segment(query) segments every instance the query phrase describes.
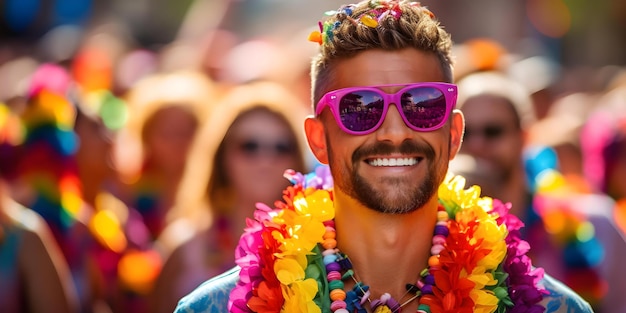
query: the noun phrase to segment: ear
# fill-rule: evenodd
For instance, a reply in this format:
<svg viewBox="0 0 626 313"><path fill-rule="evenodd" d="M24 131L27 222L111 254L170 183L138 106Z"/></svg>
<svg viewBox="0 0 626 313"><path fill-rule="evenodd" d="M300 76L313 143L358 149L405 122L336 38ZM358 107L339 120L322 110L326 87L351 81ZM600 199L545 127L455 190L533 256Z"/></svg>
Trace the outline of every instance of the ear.
<svg viewBox="0 0 626 313"><path fill-rule="evenodd" d="M450 138L450 160L454 159L461 147L465 126L464 121L464 117L461 111L455 109L452 113L450 133L451 137Z"/></svg>
<svg viewBox="0 0 626 313"><path fill-rule="evenodd" d="M313 154L320 163L324 164L328 164L328 156L324 126L321 121L317 118L311 116L306 118L304 126L307 139L309 146Z"/></svg>

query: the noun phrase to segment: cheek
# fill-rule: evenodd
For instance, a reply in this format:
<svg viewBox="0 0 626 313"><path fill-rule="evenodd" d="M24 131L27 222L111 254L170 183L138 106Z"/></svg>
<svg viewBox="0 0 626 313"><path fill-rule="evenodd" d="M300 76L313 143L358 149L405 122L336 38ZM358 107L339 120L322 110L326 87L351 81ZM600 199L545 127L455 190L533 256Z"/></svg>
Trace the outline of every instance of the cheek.
<svg viewBox="0 0 626 313"><path fill-rule="evenodd" d="M442 182L444 177L445 179L445 175L448 170L449 164L450 159L452 151L451 149L452 139L450 136L442 136L439 140L443 143L439 149L439 155L434 157L437 159L434 161L440 173L441 177L440 178Z"/></svg>
<svg viewBox="0 0 626 313"><path fill-rule="evenodd" d="M498 148L498 152L507 160L509 160L512 162L518 162L520 159L523 152L523 143L520 138L514 137L510 139L503 139Z"/></svg>
<svg viewBox="0 0 626 313"><path fill-rule="evenodd" d="M326 141L327 151L331 168L335 168L337 173L344 172L346 168L353 168L352 157L354 152L362 142L357 142L359 136L349 136L352 138L348 138L349 135L345 134L338 129L327 130L326 137Z"/></svg>
<svg viewBox="0 0 626 313"><path fill-rule="evenodd" d="M247 159L243 157L235 157L227 160L224 165L232 188L239 194L245 193L247 197L253 198L262 202L272 201L279 197L281 191L290 183L283 176L284 171L289 168L295 168L297 161L292 157L281 157L264 160L256 159Z"/></svg>
<svg viewBox="0 0 626 313"><path fill-rule="evenodd" d="M225 172L228 177L229 181L233 181L237 178L241 176L240 173L249 172L252 167L251 162L246 161L246 158L241 155L237 153L232 153L226 152L223 157L223 162L222 166L224 167Z"/></svg>

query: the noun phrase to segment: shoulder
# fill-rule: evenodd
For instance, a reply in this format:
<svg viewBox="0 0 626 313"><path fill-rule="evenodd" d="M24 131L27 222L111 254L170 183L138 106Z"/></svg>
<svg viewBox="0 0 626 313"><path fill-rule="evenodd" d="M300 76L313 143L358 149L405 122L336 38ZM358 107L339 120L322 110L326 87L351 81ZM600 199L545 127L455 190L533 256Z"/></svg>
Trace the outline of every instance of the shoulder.
<svg viewBox="0 0 626 313"><path fill-rule="evenodd" d="M548 293L546 294L541 304L546 308L545 313L558 313L562 312L573 313L592 313L593 311L588 303L568 287L559 281L546 274L541 282Z"/></svg>
<svg viewBox="0 0 626 313"><path fill-rule="evenodd" d="M39 214L32 210L23 206L20 204L12 200L8 200L3 203L4 212L8 217L10 222L14 225L23 230L34 233L38 233L47 231L47 227L45 221Z"/></svg>
<svg viewBox="0 0 626 313"><path fill-rule="evenodd" d="M199 286L193 291L181 299L178 304L175 313L227 312L227 306L230 292L235 286L239 277L240 267L234 267L234 268L205 282Z"/></svg>
<svg viewBox="0 0 626 313"><path fill-rule="evenodd" d="M36 212L13 201L9 201L5 203L5 212L9 219L8 223L16 235L20 253L25 253L34 251L45 250L42 245L50 245L53 241L53 236L48 227L44 219Z"/></svg>
<svg viewBox="0 0 626 313"><path fill-rule="evenodd" d="M199 230L193 222L186 218L179 218L172 221L165 227L155 244L159 249L162 255L166 257L178 249L187 245L195 238L201 238L202 236Z"/></svg>

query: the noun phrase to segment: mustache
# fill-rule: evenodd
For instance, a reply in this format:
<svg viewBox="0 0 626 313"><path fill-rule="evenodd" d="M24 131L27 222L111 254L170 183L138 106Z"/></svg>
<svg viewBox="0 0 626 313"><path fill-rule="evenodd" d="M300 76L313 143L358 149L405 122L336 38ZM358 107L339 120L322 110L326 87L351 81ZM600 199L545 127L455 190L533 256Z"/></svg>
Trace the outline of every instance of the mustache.
<svg viewBox="0 0 626 313"><path fill-rule="evenodd" d="M434 149L429 144L418 142L408 140L404 140L398 147L387 142L378 142L374 144L357 148L352 155L352 162L355 163L371 155L383 155L396 153L403 154L423 154L428 159L434 159L435 153Z"/></svg>

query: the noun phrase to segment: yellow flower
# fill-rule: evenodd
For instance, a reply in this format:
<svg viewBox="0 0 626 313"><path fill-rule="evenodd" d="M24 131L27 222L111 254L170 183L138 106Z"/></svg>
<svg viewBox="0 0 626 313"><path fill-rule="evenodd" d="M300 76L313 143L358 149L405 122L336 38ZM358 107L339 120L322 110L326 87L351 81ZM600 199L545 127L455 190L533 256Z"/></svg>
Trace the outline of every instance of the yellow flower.
<svg viewBox="0 0 626 313"><path fill-rule="evenodd" d="M439 186L438 193L440 200L449 213L455 214L463 208L467 208L477 206L480 200L481 200L480 195L481 190L479 186L473 186L465 190L466 179L461 176L456 176L450 173L448 173L443 183Z"/></svg>
<svg viewBox="0 0 626 313"><path fill-rule="evenodd" d="M480 290L475 288L470 292L470 296L474 303L475 304L473 312L476 313L491 313L495 312L498 306L498 299L493 292L486 290Z"/></svg>
<svg viewBox="0 0 626 313"><path fill-rule="evenodd" d="M315 190L309 187L306 197L297 197L293 200L295 211L300 213L302 215L310 215L319 221L333 220L334 216L334 206L329 193L327 190Z"/></svg>
<svg viewBox="0 0 626 313"><path fill-rule="evenodd" d="M295 196L293 202L294 210L284 210L272 220L277 223L286 225L287 236L284 239L280 233L275 234L277 241L282 243L280 256L293 255L299 255L298 258L302 259L319 243L323 240L325 229L323 222L334 218L334 207L327 190L318 190L308 189L305 196L302 192Z"/></svg>
<svg viewBox="0 0 626 313"><path fill-rule="evenodd" d="M321 312L313 300L318 292L318 285L315 279L305 279L305 269L307 265L307 257L318 243L322 242L325 229L323 222L334 218L334 207L328 191L324 190L316 190L311 188L297 194L293 199L293 210L286 209L272 219L274 223L285 225L284 231L273 231L272 236L281 243L280 252L276 254L277 260L274 266L274 270L278 279L281 283L281 288L284 299L283 312Z"/></svg>
<svg viewBox="0 0 626 313"><path fill-rule="evenodd" d="M305 276L305 273L301 265L296 260L289 258L284 258L276 261L274 265L274 270L276 274L277 278L281 283L285 285L289 285L299 280L303 280Z"/></svg>
<svg viewBox="0 0 626 313"><path fill-rule="evenodd" d="M477 265L482 266L489 270L495 270L504 259L506 255L507 249L505 240L508 233L505 225L497 225L496 221L492 219L482 219L479 225L475 232L475 237L484 239L481 244L481 248L485 248L492 251L482 259L478 261Z"/></svg>
<svg viewBox="0 0 626 313"><path fill-rule="evenodd" d="M301 264L297 261L290 258L284 258L276 261L274 268L277 278L281 283L282 293L285 301L281 312L307 312L322 313L313 300L318 290L317 282L313 278L305 279L305 273Z"/></svg>

